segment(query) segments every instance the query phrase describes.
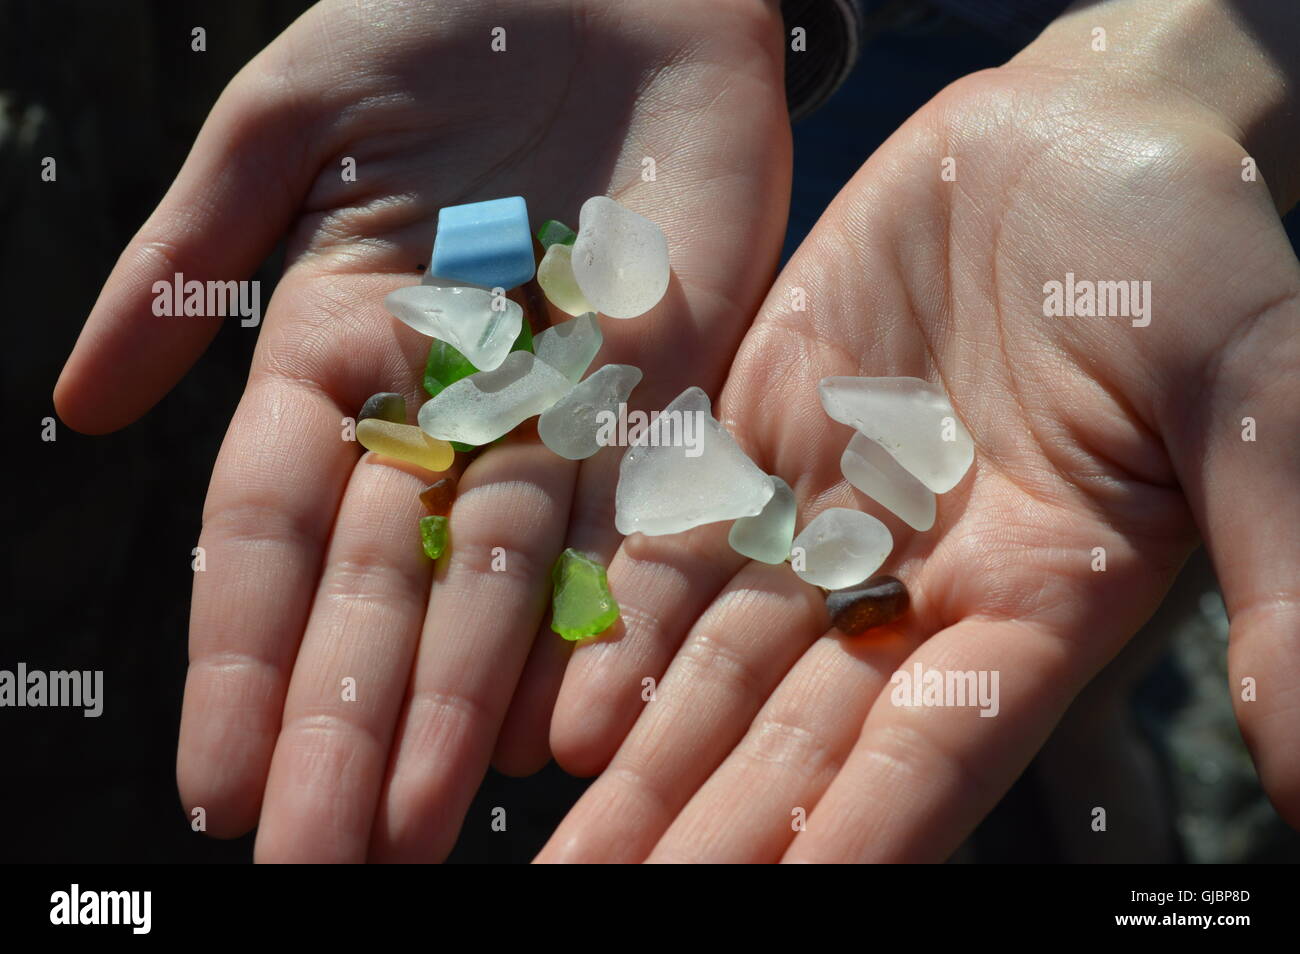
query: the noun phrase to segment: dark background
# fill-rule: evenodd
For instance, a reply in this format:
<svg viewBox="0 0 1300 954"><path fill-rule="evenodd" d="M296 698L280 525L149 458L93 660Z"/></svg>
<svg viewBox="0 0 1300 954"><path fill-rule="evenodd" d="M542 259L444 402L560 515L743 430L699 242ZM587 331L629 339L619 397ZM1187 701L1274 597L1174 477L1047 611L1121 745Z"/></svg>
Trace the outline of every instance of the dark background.
<svg viewBox="0 0 1300 954"><path fill-rule="evenodd" d="M251 859L252 837L220 843L192 833L176 795L173 766L186 658L191 549L198 538L202 501L219 444L243 387L256 332L229 321L186 380L141 421L110 437L85 437L60 426L54 443L39 438L57 374L117 255L169 185L212 102L232 75L309 4L284 0L228 3L127 0L117 3L0 0L0 285L7 294L0 362L6 444L4 494L5 560L0 669L103 670L107 703L97 720L63 709L0 709L0 860L38 862L243 862ZM1209 566L1199 552L1137 647L1101 679L1133 702L1117 707L1084 698L1050 744L958 857L983 861L1146 860L1252 861L1300 859L1300 838L1281 823L1260 792L1231 715L1225 673L1226 623ZM1003 62L1016 50L1005 40L923 11L894 20L869 42L855 74L826 107L796 127L794 192L787 255L869 152L941 87L963 74ZM527 861L585 786L552 767L533 779L486 778L452 861ZM1079 837L1075 812L1094 784L1110 784L1123 804L1111 813L1113 837ZM496 804L509 810L510 833L493 833L486 821ZM272 260L258 274L268 301L280 263ZM42 156L58 158L58 182L40 181ZM207 53L190 51L190 29L207 28Z"/></svg>

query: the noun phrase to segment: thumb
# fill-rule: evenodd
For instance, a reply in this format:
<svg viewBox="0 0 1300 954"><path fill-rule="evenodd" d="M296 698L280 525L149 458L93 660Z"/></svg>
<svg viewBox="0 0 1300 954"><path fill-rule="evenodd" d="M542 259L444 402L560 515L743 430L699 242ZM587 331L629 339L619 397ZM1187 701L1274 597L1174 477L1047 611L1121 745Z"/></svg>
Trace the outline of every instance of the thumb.
<svg viewBox="0 0 1300 954"><path fill-rule="evenodd" d="M1294 741L1300 728L1300 591L1297 587L1297 570L1300 566L1300 397L1296 392L1300 374L1300 277L1292 277L1291 288L1244 324L1212 366L1204 397L1210 410L1197 420L1199 432L1170 447L1219 577L1230 621L1229 684L1240 725L1270 799L1289 824L1300 829L1300 762Z"/></svg>
<svg viewBox="0 0 1300 954"><path fill-rule="evenodd" d="M53 399L60 418L76 430L102 434L127 425L147 411L176 384L214 337L223 318L216 316L155 315L155 282L200 281L245 280L270 253L298 210L315 171L301 143L314 141L303 128L305 119L255 60L233 79L216 102L173 185L118 259L89 316L56 385Z"/></svg>

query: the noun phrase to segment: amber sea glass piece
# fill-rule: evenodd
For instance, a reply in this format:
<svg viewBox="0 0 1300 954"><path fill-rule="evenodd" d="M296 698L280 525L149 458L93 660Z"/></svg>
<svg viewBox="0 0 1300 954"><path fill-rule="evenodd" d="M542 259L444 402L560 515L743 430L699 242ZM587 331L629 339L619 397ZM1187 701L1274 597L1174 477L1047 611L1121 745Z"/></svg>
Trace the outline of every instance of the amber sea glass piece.
<svg viewBox="0 0 1300 954"><path fill-rule="evenodd" d="M452 478L442 478L427 487L419 493L419 498L432 515L447 516L449 513L456 494L456 481Z"/></svg>
<svg viewBox="0 0 1300 954"><path fill-rule="evenodd" d="M845 635L857 635L869 629L890 623L901 617L909 609L910 599L905 585L895 577L881 574L868 580L860 586L849 589L831 592L827 597L827 607L833 626Z"/></svg>

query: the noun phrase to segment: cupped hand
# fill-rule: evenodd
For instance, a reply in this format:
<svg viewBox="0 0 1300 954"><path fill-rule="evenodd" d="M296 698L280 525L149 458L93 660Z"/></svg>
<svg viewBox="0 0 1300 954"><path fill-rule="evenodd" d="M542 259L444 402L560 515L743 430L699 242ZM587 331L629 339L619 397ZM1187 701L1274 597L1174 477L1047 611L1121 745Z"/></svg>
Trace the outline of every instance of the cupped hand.
<svg viewBox="0 0 1300 954"><path fill-rule="evenodd" d="M1022 771L1075 695L1153 612L1201 531L1224 589L1232 630L1230 690L1268 792L1292 823L1300 822L1300 765L1292 742L1300 706L1300 620L1293 573L1300 562L1295 435L1300 431L1300 273L1264 180L1245 182L1239 130L1195 97L1140 73L1098 75L1034 56L964 79L940 94L885 143L840 194L780 276L743 344L714 410L761 467L795 487L801 527L827 506L850 506L881 516L896 542L884 569L907 582L914 608L896 624L850 639L830 630L822 594L785 567L747 562L728 548L725 524L665 538L628 537L608 573L625 611L623 628L574 652L557 705L551 743L562 766L599 775L540 856L540 860L765 861L941 860L950 854ZM838 461L852 433L821 410L816 384L827 375L912 375L942 384L977 444L972 472L940 500L934 529L918 534L843 482ZM1050 317L1044 314L1047 282L1150 281L1150 316ZM916 706L895 696L892 674L997 673L997 706ZM1080 790L1075 824L1091 826L1097 801Z"/></svg>
<svg viewBox="0 0 1300 954"><path fill-rule="evenodd" d="M55 404L66 423L89 433L111 432L143 414L182 376L216 331L220 318L159 318L152 311L154 281L244 279L286 234L289 263L266 312L247 386L218 458L204 510L205 571L196 575L177 777L186 810L203 807L209 832L232 837L258 825L259 860L438 859L449 850L516 698L498 753L503 769L528 772L546 762L546 729L568 647L542 625L552 562L566 544L610 557L619 544L610 517L618 451L609 449L579 467L526 440L488 448L463 470L451 523L451 556L435 571L418 548L416 492L432 477L379 463L343 437L343 423L373 391L403 392L413 420L428 341L384 312L385 293L418 280L442 206L508 195L525 195L534 224L551 217L573 224L586 197L608 193L660 224L668 237L675 277L662 304L640 320L602 322L606 344L596 363L631 363L646 373L636 401L658 407L690 383L718 387L776 266L788 202L790 150L783 86L780 18L773 4L752 0L632 5L601 0L352 4L327 0L306 13L237 76L215 106L177 180L115 265L58 385ZM355 182L342 176L348 158L355 161ZM499 546L505 571L492 569Z"/></svg>

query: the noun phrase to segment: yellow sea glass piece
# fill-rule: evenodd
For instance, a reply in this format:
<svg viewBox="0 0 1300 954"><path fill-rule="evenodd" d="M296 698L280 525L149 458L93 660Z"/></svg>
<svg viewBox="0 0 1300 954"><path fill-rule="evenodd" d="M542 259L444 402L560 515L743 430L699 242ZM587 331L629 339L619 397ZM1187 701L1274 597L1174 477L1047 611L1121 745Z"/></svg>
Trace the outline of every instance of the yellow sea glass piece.
<svg viewBox="0 0 1300 954"><path fill-rule="evenodd" d="M456 454L448 442L429 437L419 427L396 423L377 418L369 418L358 422L356 429L357 440L367 449L373 452L412 463L434 472L445 471L452 463Z"/></svg>
<svg viewBox="0 0 1300 954"><path fill-rule="evenodd" d="M595 310L587 301L575 279L572 264L573 246L564 244L553 244L547 250L537 270L537 281L551 304L572 316L577 316Z"/></svg>

